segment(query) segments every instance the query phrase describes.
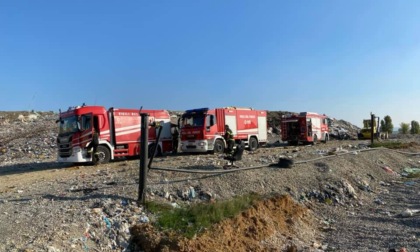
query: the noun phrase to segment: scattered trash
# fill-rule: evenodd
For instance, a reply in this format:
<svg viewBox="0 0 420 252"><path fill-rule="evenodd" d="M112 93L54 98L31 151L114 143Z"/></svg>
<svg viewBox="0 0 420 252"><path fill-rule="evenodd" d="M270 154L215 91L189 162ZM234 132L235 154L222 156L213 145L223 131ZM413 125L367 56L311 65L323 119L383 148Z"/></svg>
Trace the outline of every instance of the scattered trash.
<svg viewBox="0 0 420 252"><path fill-rule="evenodd" d="M77 186L73 186L71 187L70 187L69 191L72 192L81 192L81 190L84 194L88 194L96 190L98 190L98 188L97 187L91 188L78 188Z"/></svg>
<svg viewBox="0 0 420 252"><path fill-rule="evenodd" d="M140 218L140 222L143 223L149 223L149 221L150 221L148 217L144 215L143 214Z"/></svg>
<svg viewBox="0 0 420 252"><path fill-rule="evenodd" d="M87 251L85 252L89 251L89 248L87 244L87 237L82 237L82 240L84 251Z"/></svg>
<svg viewBox="0 0 420 252"><path fill-rule="evenodd" d="M420 168L404 168L401 174L402 176L410 178L416 177L420 177Z"/></svg>
<svg viewBox="0 0 420 252"><path fill-rule="evenodd" d="M358 179L360 180L357 180L357 184L359 189L364 190L362 191L372 192L372 190L368 182L362 179Z"/></svg>
<svg viewBox="0 0 420 252"><path fill-rule="evenodd" d="M410 217L420 212L420 210L417 210L405 209L401 214L402 217Z"/></svg>
<svg viewBox="0 0 420 252"><path fill-rule="evenodd" d="M381 200L382 199L376 198L374 201L376 204L383 205L386 203Z"/></svg>
<svg viewBox="0 0 420 252"><path fill-rule="evenodd" d="M366 144L360 143L359 145L358 143L358 148L361 149L369 149L369 146Z"/></svg>
<svg viewBox="0 0 420 252"><path fill-rule="evenodd" d="M180 207L176 202L172 202L174 203L171 203L171 206L174 208L180 208Z"/></svg>
<svg viewBox="0 0 420 252"><path fill-rule="evenodd" d="M329 155L339 154L344 153L348 153L349 151L345 149L344 150L342 146L339 147L330 149L328 152Z"/></svg>
<svg viewBox="0 0 420 252"><path fill-rule="evenodd" d="M171 196L170 198L170 194L167 190L164 194L164 198L168 200L170 200Z"/></svg>
<svg viewBox="0 0 420 252"><path fill-rule="evenodd" d="M100 214L102 213L102 208L93 208L92 211L93 213Z"/></svg>
<svg viewBox="0 0 420 252"><path fill-rule="evenodd" d="M103 216L103 220L105 221L106 225L106 226L109 230L111 227L111 223L109 219L105 216Z"/></svg>
<svg viewBox="0 0 420 252"><path fill-rule="evenodd" d="M318 163L314 163L314 164L320 172L331 172L331 170L328 165L328 164L321 162L316 162Z"/></svg>
<svg viewBox="0 0 420 252"><path fill-rule="evenodd" d="M357 198L356 195L355 189L353 187L348 181L344 180L342 180L342 183L345 189L350 196L354 198Z"/></svg>
<svg viewBox="0 0 420 252"><path fill-rule="evenodd" d="M416 184L416 182L414 181L408 181L403 184L407 186L412 186Z"/></svg>
<svg viewBox="0 0 420 252"><path fill-rule="evenodd" d="M382 186L389 186L392 185L383 181L381 181L378 183Z"/></svg>
<svg viewBox="0 0 420 252"><path fill-rule="evenodd" d="M50 252L59 252L59 250L54 247L50 246L48 246L47 251Z"/></svg>
<svg viewBox="0 0 420 252"><path fill-rule="evenodd" d="M189 194L189 199L191 199L195 198L195 191L194 187L190 187Z"/></svg>
<svg viewBox="0 0 420 252"><path fill-rule="evenodd" d="M200 192L200 199L208 201L210 201L214 198L212 193L207 191L203 191L205 192Z"/></svg>
<svg viewBox="0 0 420 252"><path fill-rule="evenodd" d="M392 169L387 166L382 166L381 168L388 173L394 175L399 175L397 173L392 170Z"/></svg>

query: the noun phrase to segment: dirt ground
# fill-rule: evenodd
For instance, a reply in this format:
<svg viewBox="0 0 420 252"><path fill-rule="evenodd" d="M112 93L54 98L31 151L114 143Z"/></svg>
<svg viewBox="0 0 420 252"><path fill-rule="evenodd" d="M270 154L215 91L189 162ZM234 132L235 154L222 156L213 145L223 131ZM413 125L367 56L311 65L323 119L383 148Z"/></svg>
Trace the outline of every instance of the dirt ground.
<svg viewBox="0 0 420 252"><path fill-rule="evenodd" d="M221 251L404 251L420 251L420 178L407 176L403 169L420 167L420 141L415 137L404 137L386 141L402 141L408 143L403 150L367 149L368 141L350 140L341 141L336 140L311 146L286 146L278 142L278 136L273 135L268 145L253 152L245 152L242 160L235 163L241 168L227 171L222 168L226 162L221 155L206 154L200 155L178 154L155 158L152 169L148 172L146 200L164 202L174 206L230 199L237 195L256 193L266 197L252 208L231 219L227 219L190 240L173 238L153 227L154 216L138 204L139 160L123 160L95 166L60 164L55 162L54 129L41 125L43 130L35 130L33 125L15 124L17 130L34 132L23 137L6 138L8 143L0 146L0 251ZM293 167L285 169L274 166L280 158L291 158L294 162ZM190 196L191 187L195 192L195 197ZM40 146L39 151L33 146Z"/></svg>
<svg viewBox="0 0 420 252"><path fill-rule="evenodd" d="M343 159L330 162L326 160L321 162L312 159L309 165L323 173L331 173L335 164L346 168L337 176L310 176L311 182L306 182L303 177L300 187L296 182L288 183L284 194L260 202L251 209L232 219L226 220L192 240L168 241L164 234L157 232L148 226L136 225L132 230L133 237L139 246L133 249L139 251L418 251L420 247L420 218L418 214L404 216L408 209L420 212L420 180L416 178L406 178L389 168L390 166L397 169L419 163L419 155L411 155L420 151L420 145L415 142L407 142L407 149L395 151L382 149L350 154L346 152L332 154L330 159ZM319 190L299 196L294 193L299 187L306 188L314 186L314 180L318 180ZM342 149L343 142L328 143L329 149ZM336 196L328 197L321 194L323 185L330 190L329 194ZM149 232L154 232L153 242L148 242ZM303 149L312 147L307 146L291 153L305 152ZM301 170L302 163L292 168ZM344 144L350 146L349 141ZM152 245L146 247L142 244ZM348 168L354 166L354 170ZM299 180L298 176L293 179Z"/></svg>

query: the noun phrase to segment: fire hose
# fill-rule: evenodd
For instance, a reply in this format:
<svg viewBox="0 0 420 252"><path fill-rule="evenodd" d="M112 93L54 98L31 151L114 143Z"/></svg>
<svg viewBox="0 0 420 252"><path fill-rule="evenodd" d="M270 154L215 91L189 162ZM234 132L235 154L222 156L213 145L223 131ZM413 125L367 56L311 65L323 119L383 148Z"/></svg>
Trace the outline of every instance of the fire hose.
<svg viewBox="0 0 420 252"><path fill-rule="evenodd" d="M152 162L149 162L149 169L159 171L167 171L185 173L211 174L223 174L236 172L250 170L264 168L269 167L286 168L281 164L283 159L280 159L279 162L256 166L246 167L239 167L234 169L224 170L219 171L219 170L214 171L202 170L179 169L171 168L165 168L151 167ZM389 150L397 152L402 154L413 155L420 155L420 153L413 153L394 150L382 147L374 148L365 149L354 151L339 153L332 155L324 156L316 158L306 160L294 161L293 164L300 164L312 162L325 159L333 158L341 156L350 154L354 154L358 152L364 152L380 150Z"/></svg>

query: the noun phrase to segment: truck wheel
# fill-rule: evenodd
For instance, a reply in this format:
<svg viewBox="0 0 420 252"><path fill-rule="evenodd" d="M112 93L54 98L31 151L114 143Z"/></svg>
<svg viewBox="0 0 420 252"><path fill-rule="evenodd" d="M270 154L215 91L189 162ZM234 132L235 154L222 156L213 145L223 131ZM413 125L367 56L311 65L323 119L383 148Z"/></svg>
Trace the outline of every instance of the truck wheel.
<svg viewBox="0 0 420 252"><path fill-rule="evenodd" d="M255 151L258 147L258 141L255 137L251 137L249 141L249 150L251 151Z"/></svg>
<svg viewBox="0 0 420 252"><path fill-rule="evenodd" d="M223 141L220 139L219 139L215 141L214 146L214 153L224 153L225 149L225 145Z"/></svg>
<svg viewBox="0 0 420 252"><path fill-rule="evenodd" d="M110 151L106 146L100 145L99 145L97 149L96 153L93 154L96 155L96 158L93 158L93 163L96 164L102 164L110 162L111 157L110 152Z"/></svg>

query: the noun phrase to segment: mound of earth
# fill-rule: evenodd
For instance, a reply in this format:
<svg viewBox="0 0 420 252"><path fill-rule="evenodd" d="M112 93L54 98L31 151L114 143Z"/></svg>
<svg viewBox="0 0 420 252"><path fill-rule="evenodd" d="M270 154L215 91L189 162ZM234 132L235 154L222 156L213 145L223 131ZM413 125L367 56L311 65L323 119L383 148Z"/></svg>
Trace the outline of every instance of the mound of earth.
<svg viewBox="0 0 420 252"><path fill-rule="evenodd" d="M191 240L185 239L171 239L169 235L154 230L152 226L148 224L132 226L131 231L134 251L182 251L186 252L203 251L288 251L308 249L307 244L301 244L301 241L313 241L317 239L316 235L317 231L317 223L310 210L306 207L297 203L288 195L277 196L258 202L251 208L234 218L225 220Z"/></svg>

